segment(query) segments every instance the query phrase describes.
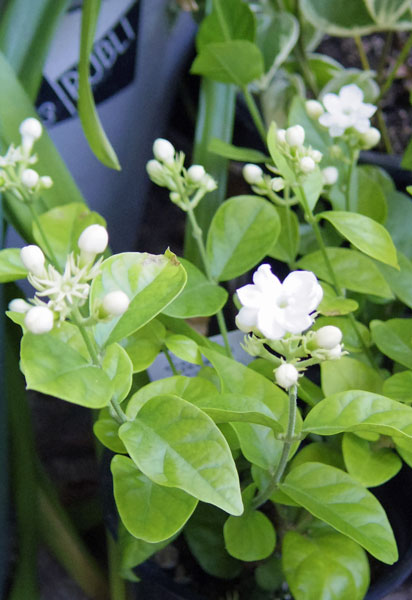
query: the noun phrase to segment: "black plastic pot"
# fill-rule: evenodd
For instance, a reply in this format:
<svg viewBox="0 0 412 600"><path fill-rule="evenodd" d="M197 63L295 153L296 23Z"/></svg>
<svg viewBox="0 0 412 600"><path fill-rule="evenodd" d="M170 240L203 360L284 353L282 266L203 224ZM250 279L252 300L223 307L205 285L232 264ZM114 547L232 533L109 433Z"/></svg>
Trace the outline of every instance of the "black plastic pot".
<svg viewBox="0 0 412 600"><path fill-rule="evenodd" d="M392 155L371 151L365 151L360 153L360 164L368 164L383 168L393 179L397 188L403 192L408 185L412 185L412 171L401 168L401 156Z"/></svg>

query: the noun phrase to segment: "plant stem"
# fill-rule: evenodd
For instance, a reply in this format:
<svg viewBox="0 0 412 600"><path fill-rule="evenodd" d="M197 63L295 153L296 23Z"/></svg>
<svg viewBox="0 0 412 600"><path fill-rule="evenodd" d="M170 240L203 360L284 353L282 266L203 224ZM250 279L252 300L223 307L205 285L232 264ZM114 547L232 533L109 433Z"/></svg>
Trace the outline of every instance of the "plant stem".
<svg viewBox="0 0 412 600"><path fill-rule="evenodd" d="M393 147L390 139L389 132L386 125L384 118L382 108L378 107L376 115L378 122L379 128L382 134L382 139L387 153L392 154L393 152Z"/></svg>
<svg viewBox="0 0 412 600"><path fill-rule="evenodd" d="M72 310L71 317L73 323L77 326L82 337L86 345L88 351L93 362L94 366L101 366L98 354L94 343L90 338L86 329L81 323L81 316L79 312L78 308Z"/></svg>
<svg viewBox="0 0 412 600"><path fill-rule="evenodd" d="M352 152L351 159L349 167L347 183L347 187L345 197L345 207L346 211L351 211L352 207L352 201L351 203L352 193L353 179L356 165L359 153L357 152Z"/></svg>
<svg viewBox="0 0 412 600"><path fill-rule="evenodd" d="M316 80L310 68L307 58L307 54L302 35L303 25L303 21L300 4L299 0L296 1L296 14L299 24L299 37L296 45L294 51L304 79L306 84L309 88L315 97L318 97L319 91Z"/></svg>
<svg viewBox="0 0 412 600"><path fill-rule="evenodd" d="M53 264L56 268L59 268L59 264L53 251L49 243L46 235L33 205L32 203L28 203L28 205L33 221L36 225L38 229L44 245L47 255L47 257Z"/></svg>
<svg viewBox="0 0 412 600"><path fill-rule="evenodd" d="M354 36L354 40L356 44L361 62L362 67L364 70L368 71L370 70L370 66L368 58L363 45L362 40L360 36Z"/></svg>
<svg viewBox="0 0 412 600"><path fill-rule="evenodd" d="M266 129L261 116L254 99L247 86L246 85L241 88L247 105L252 118L258 132L266 148L266 142L267 134Z"/></svg>
<svg viewBox="0 0 412 600"><path fill-rule="evenodd" d="M163 351L165 356L173 373L175 376L180 374L178 370L176 368L168 350L165 346L163 349Z"/></svg>
<svg viewBox="0 0 412 600"><path fill-rule="evenodd" d="M396 75L399 68L404 62L408 55L408 54L412 47L412 32L407 41L400 52L397 59L384 84L382 85L380 93L377 99L378 104L389 89Z"/></svg>
<svg viewBox="0 0 412 600"><path fill-rule="evenodd" d="M284 473L288 461L290 450L294 440L294 433L296 418L297 386L295 385L289 389L289 407L287 431L283 443L283 447L281 457L274 475L264 490L255 497L251 507L256 509L267 501L276 489Z"/></svg>
<svg viewBox="0 0 412 600"><path fill-rule="evenodd" d="M392 45L393 37L393 31L389 31L386 35L384 47L380 56L379 61L377 72L377 81L381 89L383 81L385 65L387 60L387 57Z"/></svg>
<svg viewBox="0 0 412 600"><path fill-rule="evenodd" d="M113 539L110 533L106 533L106 537L108 550L109 568L110 594L110 600L128 600L127 582L122 578L119 572L120 568L119 544Z"/></svg>

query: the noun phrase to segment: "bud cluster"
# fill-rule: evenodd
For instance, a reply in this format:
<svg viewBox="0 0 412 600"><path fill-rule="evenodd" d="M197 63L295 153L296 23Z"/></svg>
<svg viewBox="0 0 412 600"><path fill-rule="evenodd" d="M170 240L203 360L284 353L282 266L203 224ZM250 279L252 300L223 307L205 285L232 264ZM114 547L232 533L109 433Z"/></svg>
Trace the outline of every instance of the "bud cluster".
<svg viewBox="0 0 412 600"><path fill-rule="evenodd" d="M285 182L283 178L279 176L273 177L264 173L261 167L255 164L248 163L243 166L242 173L244 178L247 183L252 186L253 191L257 194L262 195L266 195L275 201L280 199L275 194L285 188Z"/></svg>
<svg viewBox="0 0 412 600"><path fill-rule="evenodd" d="M100 273L102 258L95 260L97 256L105 251L108 243L108 237L106 229L100 225L91 225L84 230L80 236L78 242L79 254L70 253L67 259L63 273L59 272L53 265L47 263L46 257L40 247L36 245L31 245L23 247L20 254L22 262L28 271L28 280L37 292L29 302L19 298L12 300L9 305L9 310L25 314L24 323L27 330L35 334L40 334L50 332L56 323L58 325L71 316L73 311L83 306L89 298L90 288L90 282ZM117 289L107 294L102 301L101 306L96 307L95 312L88 324L93 324L99 320L106 320L122 314L126 311L129 305L129 299L123 291Z"/></svg>
<svg viewBox="0 0 412 600"><path fill-rule="evenodd" d="M300 125L296 125L285 129L281 129L277 130L276 135L277 141L280 149L286 157L294 164L296 172L301 175L306 175L314 171L322 159L323 155L320 151L304 145L305 137L305 129Z"/></svg>
<svg viewBox="0 0 412 600"><path fill-rule="evenodd" d="M30 202L38 195L41 190L48 189L53 185L52 179L48 176L41 176L31 166L37 162L37 156L32 153L34 143L42 136L42 125L36 118L27 118L21 124L19 129L21 137L21 142L19 146L11 145L4 156L0 156L0 192L7 191L11 193L19 200L25 202Z"/></svg>
<svg viewBox="0 0 412 600"><path fill-rule="evenodd" d="M181 152L177 153L171 142L165 139L157 138L153 145L153 150L154 158L147 163L146 168L148 174L151 180L158 185L169 189L171 201L178 205L182 210L186 211L195 208L206 193L214 191L217 187L215 180L206 172L203 166L195 164L186 169L184 166L185 155Z"/></svg>

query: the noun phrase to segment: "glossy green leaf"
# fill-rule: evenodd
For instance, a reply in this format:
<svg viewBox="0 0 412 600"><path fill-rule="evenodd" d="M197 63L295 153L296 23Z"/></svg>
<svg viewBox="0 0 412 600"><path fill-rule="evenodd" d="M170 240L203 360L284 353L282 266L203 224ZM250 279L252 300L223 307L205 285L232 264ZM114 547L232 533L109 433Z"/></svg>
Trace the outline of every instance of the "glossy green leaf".
<svg viewBox="0 0 412 600"><path fill-rule="evenodd" d="M264 559L271 555L274 550L276 543L276 534L273 525L266 515L259 511L255 510L246 510L242 516L236 517L233 516L229 517L224 526L223 532L227 551L234 557L243 561L255 561Z"/></svg>
<svg viewBox="0 0 412 600"><path fill-rule="evenodd" d="M387 194L388 210L388 215L385 225L393 240L398 251L404 254L410 259L412 259L412 240L410 234L410 223L412 219L412 205L411 198L405 194L397 191L393 191Z"/></svg>
<svg viewBox="0 0 412 600"><path fill-rule="evenodd" d="M181 375L162 379L152 382L139 389L132 397L129 401L126 411L128 417L133 420L142 406L151 398L157 396L164 394L172 394L184 399L195 404L201 401L202 398L212 396L217 393L216 387L211 382L199 377L193 378L182 376Z"/></svg>
<svg viewBox="0 0 412 600"><path fill-rule="evenodd" d="M91 408L102 408L108 404L112 395L113 385L108 375L99 367L92 364L85 348L84 343L76 327L64 322L59 328L55 327L50 333L39 335L27 333L23 336L21 348L21 362L28 389L32 389L77 404Z"/></svg>
<svg viewBox="0 0 412 600"><path fill-rule="evenodd" d="M102 263L101 272L94 280L91 287L90 302L91 307L99 304L107 293L117 290L122 290L130 298L130 304L128 309L122 316L116 317L105 323L100 323L95 326L95 337L98 344L103 346L122 339L135 332L162 311L178 294L184 287L186 280L186 273L172 252L166 251L165 255L155 255L147 253L124 253L115 255L107 259Z"/></svg>
<svg viewBox="0 0 412 600"><path fill-rule="evenodd" d="M24 266L20 258L20 248L8 248L6 249L0 250L0 283L5 283L26 278L27 276L27 270Z"/></svg>
<svg viewBox="0 0 412 600"><path fill-rule="evenodd" d="M384 224L386 221L388 210L387 202L383 185L381 172L376 167L363 167L357 167L357 195L354 210L359 213L373 219L379 223Z"/></svg>
<svg viewBox="0 0 412 600"><path fill-rule="evenodd" d="M281 589L284 579L284 575L282 569L280 556L273 555L267 560L265 562L258 565L254 573L256 582L260 588L269 591L275 591Z"/></svg>
<svg viewBox="0 0 412 600"><path fill-rule="evenodd" d="M396 249L388 232L384 227L372 219L364 215L343 211L327 211L318 214L317 218L321 218L325 219L333 225L339 232L344 237L360 250L375 259L395 267L399 267L397 260L397 256Z"/></svg>
<svg viewBox="0 0 412 600"><path fill-rule="evenodd" d="M102 369L109 377L112 382L112 398L117 402L122 402L126 397L131 389L132 383L133 366L132 362L124 348L118 344L110 344L106 349L102 361Z"/></svg>
<svg viewBox="0 0 412 600"><path fill-rule="evenodd" d="M205 17L201 23L196 39L196 46L198 53L207 45L211 43L222 42L233 40L246 40L253 42L255 38L256 26L255 17L249 6L241 0L213 0L213 11Z"/></svg>
<svg viewBox="0 0 412 600"><path fill-rule="evenodd" d="M317 53L307 53L306 55L309 67L316 82L318 88L322 89L333 77L337 73L343 70L343 66L336 60L327 55L316 52ZM283 66L284 69L291 73L296 73L299 69L298 61L291 57Z"/></svg>
<svg viewBox="0 0 412 600"><path fill-rule="evenodd" d="M332 286L322 281L323 295L322 301L318 307L318 312L322 315L328 317L344 315L348 314L357 310L359 306L355 300L341 296L337 296Z"/></svg>
<svg viewBox="0 0 412 600"><path fill-rule="evenodd" d="M265 86L260 94L260 105L264 119L265 124L270 125L273 121L280 127L286 127L288 114L291 103L297 94L304 95L305 89L302 77L296 69L289 74L286 69L290 59L274 74L268 83L261 78L260 85L264 84Z"/></svg>
<svg viewBox="0 0 412 600"><path fill-rule="evenodd" d="M224 281L239 276L253 267L269 252L280 231L280 221L275 208L264 199L254 196L237 196L228 200L220 206L213 218L207 237L207 251L212 277L217 280Z"/></svg>
<svg viewBox="0 0 412 600"><path fill-rule="evenodd" d="M406 148L402 157L401 166L404 169L412 170L412 140L411 138Z"/></svg>
<svg viewBox="0 0 412 600"><path fill-rule="evenodd" d="M174 536L170 539L155 543L146 542L131 535L123 525L122 523L119 523L118 530L118 547L120 554L120 572L122 577L131 581L138 581L138 578L130 570L144 562L154 554L164 548L173 541Z"/></svg>
<svg viewBox="0 0 412 600"><path fill-rule="evenodd" d="M241 162L254 163L260 163L269 162L270 158L263 153L253 148L239 147L224 141L216 138L212 138L209 143L208 150L210 152L229 159Z"/></svg>
<svg viewBox="0 0 412 600"><path fill-rule="evenodd" d="M99 412L99 416L93 426L93 431L99 441L113 452L123 454L127 454L127 451L123 443L120 439L118 434L119 426L119 422L114 419L111 414L109 408L104 408Z"/></svg>
<svg viewBox="0 0 412 600"><path fill-rule="evenodd" d="M376 320L372 321L370 325L373 340L380 350L384 354L408 368L412 369L412 319L391 319L385 322Z"/></svg>
<svg viewBox="0 0 412 600"><path fill-rule="evenodd" d="M133 460L146 476L156 483L169 487L178 488L205 502L211 503L234 515L240 515L243 511L237 471L227 442L215 424L204 412L178 396L164 395L151 398L141 407L134 421L123 424L119 430L119 434Z"/></svg>
<svg viewBox="0 0 412 600"><path fill-rule="evenodd" d="M285 11L280 12L274 11L266 15L267 18L260 18L258 22L257 37L256 42L262 53L264 61L265 78L270 78L274 73L285 61L294 47L299 37L299 24L295 16L290 13Z"/></svg>
<svg viewBox="0 0 412 600"><path fill-rule="evenodd" d="M117 454L112 460L111 467L113 478L114 495L121 520L128 531L137 538L153 543L159 542L168 539L183 527L193 512L197 504L197 500L185 492L178 489L159 485L150 480L139 470L131 459Z"/></svg>
<svg viewBox="0 0 412 600"><path fill-rule="evenodd" d="M285 575L291 591L295 600L335 600L340 599L363 600L369 585L369 566L367 556L360 546L345 536L334 532L309 537L294 531L288 531L284 537L282 547L282 562Z"/></svg>
<svg viewBox="0 0 412 600"><path fill-rule="evenodd" d="M331 263L341 287L354 291L386 298L391 298L392 294L388 285L378 269L372 260L355 250L344 248L333 248L331 247L326 249L328 257ZM321 251L316 251L302 258L298 263L299 268L312 271L321 279L325 280L330 283L333 283L329 272L324 261Z"/></svg>
<svg viewBox="0 0 412 600"><path fill-rule="evenodd" d="M343 356L339 361L328 361L321 363L321 372L322 388L326 397L338 392L348 391L352 389L370 391L378 394L381 393L384 381L377 371L368 365L356 359L347 356Z"/></svg>
<svg viewBox="0 0 412 600"><path fill-rule="evenodd" d="M308 462L292 470L280 485L280 489L318 518L324 521L365 548L368 552L383 562L393 564L398 558L396 543L392 530L384 510L376 498L367 490L343 471L331 466L314 462Z"/></svg>
<svg viewBox="0 0 412 600"><path fill-rule="evenodd" d="M376 264L378 267L394 294L405 304L412 309L412 261L398 251L397 256L398 258L399 270L381 263Z"/></svg>
<svg viewBox="0 0 412 600"><path fill-rule="evenodd" d="M297 186L294 188L295 192L303 207L308 206L313 211L319 199L324 186L323 179L319 168L316 169L304 177L301 186Z"/></svg>
<svg viewBox="0 0 412 600"><path fill-rule="evenodd" d="M399 457L391 448L379 447L378 443L374 444L362 439L358 436L350 433L345 433L342 442L342 448L343 456L348 473L355 479L366 487L373 487L378 486L393 478L398 473L402 466L402 462Z"/></svg>
<svg viewBox="0 0 412 600"><path fill-rule="evenodd" d="M276 208L280 221L280 233L278 239L269 251L269 256L287 263L293 263L298 252L299 244L299 222L296 214L291 208L278 206Z"/></svg>
<svg viewBox="0 0 412 600"><path fill-rule="evenodd" d="M312 442L300 449L298 453L293 458L290 463L289 470L293 469L307 462L315 462L329 465L340 469L344 469L344 464L341 451L332 443L327 440L322 442Z"/></svg>
<svg viewBox="0 0 412 600"><path fill-rule="evenodd" d="M219 578L230 579L236 577L240 572L242 568L242 563L230 556L226 550L223 535L223 525L227 518L226 513L209 504L200 503L191 519L189 521L184 529L184 535L191 552L199 563L204 571L209 574Z"/></svg>
<svg viewBox="0 0 412 600"><path fill-rule="evenodd" d="M335 0L331 2L328 0L302 0L301 5L301 9L306 19L316 27L330 35L345 36L366 35L375 31L377 27L370 15L364 3L357 0Z"/></svg>
<svg viewBox="0 0 412 600"><path fill-rule="evenodd" d="M148 368L156 358L162 348L166 334L166 329L158 319L154 319L139 329L139 330L120 341L120 345L124 347L132 362L133 368L133 372L141 372Z"/></svg>
<svg viewBox="0 0 412 600"><path fill-rule="evenodd" d="M407 370L393 375L384 381L383 388L383 394L388 397L399 402L402 402L406 404L412 404L412 371Z"/></svg>
<svg viewBox="0 0 412 600"><path fill-rule="evenodd" d="M84 0L82 11L80 52L79 67L79 90L78 109L79 115L85 135L93 152L100 161L107 166L120 171L120 166L116 155L104 131L97 113L89 78L89 73L90 69L89 64L93 46L93 42L100 8L101 0Z"/></svg>
<svg viewBox="0 0 412 600"><path fill-rule="evenodd" d="M173 334L166 338L165 342L166 348L179 358L185 361L193 364L202 365L203 363L199 348L195 341L183 335Z"/></svg>
<svg viewBox="0 0 412 600"><path fill-rule="evenodd" d="M91 212L83 203L72 203L56 207L40 215L39 221L57 260L59 264L60 268L64 269L68 254L72 251L78 252L77 242L83 230L90 225L95 224L106 226L105 219L95 212ZM46 252L43 242L42 236L35 222L33 225L33 235L36 242Z"/></svg>
<svg viewBox="0 0 412 600"><path fill-rule="evenodd" d="M321 435L333 435L344 432L373 432L394 437L401 437L407 439L412 439L412 408L378 394L359 390L352 390L334 394L319 402L308 414L303 425L303 431L307 433L315 433Z"/></svg>
<svg viewBox="0 0 412 600"><path fill-rule="evenodd" d="M179 296L170 304L166 307L163 313L169 316L177 318L190 318L202 316L210 316L215 314L223 307L227 300L228 294L224 288L208 281L205 275L194 265L189 261L183 258L178 258L187 273L187 282L185 287Z"/></svg>
<svg viewBox="0 0 412 600"><path fill-rule="evenodd" d="M263 58L261 52L255 44L249 41L243 40L233 40L224 42L208 44L202 48L192 65L191 70L192 74L200 75L224 83L234 84L240 87L244 86L259 78L263 73L264 69Z"/></svg>

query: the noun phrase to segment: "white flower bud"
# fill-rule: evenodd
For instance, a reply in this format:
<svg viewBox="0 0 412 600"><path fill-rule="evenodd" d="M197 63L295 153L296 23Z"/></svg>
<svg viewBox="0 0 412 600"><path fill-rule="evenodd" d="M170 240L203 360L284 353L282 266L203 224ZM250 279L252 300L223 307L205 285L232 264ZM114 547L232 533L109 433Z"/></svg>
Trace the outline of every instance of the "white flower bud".
<svg viewBox="0 0 412 600"><path fill-rule="evenodd" d="M51 177L49 176L44 176L40 177L40 183L42 188L47 189L51 188L53 185L53 181Z"/></svg>
<svg viewBox="0 0 412 600"><path fill-rule="evenodd" d="M36 276L42 276L44 272L45 257L40 247L36 245L29 245L22 248L20 252L20 257L24 266L28 271Z"/></svg>
<svg viewBox="0 0 412 600"><path fill-rule="evenodd" d="M369 149L377 145L381 139L381 135L378 129L374 127L370 127L369 129L360 136L363 149Z"/></svg>
<svg viewBox="0 0 412 600"><path fill-rule="evenodd" d="M305 104L306 111L309 117L313 119L317 119L324 113L324 109L322 105L319 101L315 100L308 100Z"/></svg>
<svg viewBox="0 0 412 600"><path fill-rule="evenodd" d="M78 248L89 255L96 255L104 252L108 244L108 233L104 226L93 224L84 229L78 240Z"/></svg>
<svg viewBox="0 0 412 600"><path fill-rule="evenodd" d="M9 303L8 307L9 311L21 313L25 313L33 306L24 300L25 299L19 298L15 298Z"/></svg>
<svg viewBox="0 0 412 600"><path fill-rule="evenodd" d="M285 182L283 178L281 177L275 177L271 179L271 187L274 192L277 192L285 188Z"/></svg>
<svg viewBox="0 0 412 600"><path fill-rule="evenodd" d="M173 145L167 140L162 138L155 139L153 146L153 153L155 157L158 161L163 162L167 164L171 164L174 160L175 153L175 149Z"/></svg>
<svg viewBox="0 0 412 600"><path fill-rule="evenodd" d="M311 158L316 162L314 163L319 163L322 159L323 155L319 150L311 150L310 154Z"/></svg>
<svg viewBox="0 0 412 600"><path fill-rule="evenodd" d="M40 178L38 174L35 170L31 169L25 169L21 175L21 183L26 187L30 189L31 189L35 188L38 183Z"/></svg>
<svg viewBox="0 0 412 600"><path fill-rule="evenodd" d="M311 157L307 156L305 156L300 160L299 165L303 173L309 173L313 171L316 167L316 163L315 162Z"/></svg>
<svg viewBox="0 0 412 600"><path fill-rule="evenodd" d="M211 192L217 189L217 184L213 177L208 174L204 174L206 175L202 178L201 184L205 187L207 192Z"/></svg>
<svg viewBox="0 0 412 600"><path fill-rule="evenodd" d="M180 200L181 202L181 197L179 193L177 192L171 192L169 195L171 201L176 204L179 204Z"/></svg>
<svg viewBox="0 0 412 600"><path fill-rule="evenodd" d="M104 312L109 315L116 316L122 315L129 308L130 301L127 295L120 290L110 292L104 297L102 305Z"/></svg>
<svg viewBox="0 0 412 600"><path fill-rule="evenodd" d="M32 140L36 140L40 138L42 134L42 126L39 120L35 118L27 118L20 124L19 131L23 139L24 138L31 138Z"/></svg>
<svg viewBox="0 0 412 600"><path fill-rule="evenodd" d="M193 165L188 169L187 174L190 180L194 183L200 183L204 177L206 173L204 167L201 165Z"/></svg>
<svg viewBox="0 0 412 600"><path fill-rule="evenodd" d="M296 125L291 127L286 130L285 137L286 141L290 146L295 147L300 147L304 144L305 134L304 128L300 125Z"/></svg>
<svg viewBox="0 0 412 600"><path fill-rule="evenodd" d="M276 383L281 387L288 389L296 384L298 380L299 374L296 368L291 364L287 363L283 363L274 371Z"/></svg>
<svg viewBox="0 0 412 600"><path fill-rule="evenodd" d="M322 170L322 175L323 181L325 185L333 185L337 182L339 174L337 168L332 166L329 166Z"/></svg>
<svg viewBox="0 0 412 600"><path fill-rule="evenodd" d="M315 332L314 337L316 343L318 347L330 350L334 348L340 344L342 340L342 332L339 328L334 326L329 325L320 328Z"/></svg>
<svg viewBox="0 0 412 600"><path fill-rule="evenodd" d="M328 350L327 355L327 360L337 360L341 358L341 357L344 353L341 344L337 344L336 346Z"/></svg>
<svg viewBox="0 0 412 600"><path fill-rule="evenodd" d="M280 143L285 143L286 141L286 130L284 129L278 129L276 133L277 141Z"/></svg>
<svg viewBox="0 0 412 600"><path fill-rule="evenodd" d="M54 315L52 311L45 306L35 306L30 308L26 314L24 321L25 326L27 330L34 334L41 334L46 333L52 330L54 323Z"/></svg>
<svg viewBox="0 0 412 600"><path fill-rule="evenodd" d="M244 178L247 183L251 185L255 185L260 183L263 179L263 172L261 168L257 165L249 163L243 166L242 173Z"/></svg>
<svg viewBox="0 0 412 600"><path fill-rule="evenodd" d="M155 178L163 175L164 171L164 168L160 162L154 159L151 159L146 165L146 170L149 176L150 177Z"/></svg>

